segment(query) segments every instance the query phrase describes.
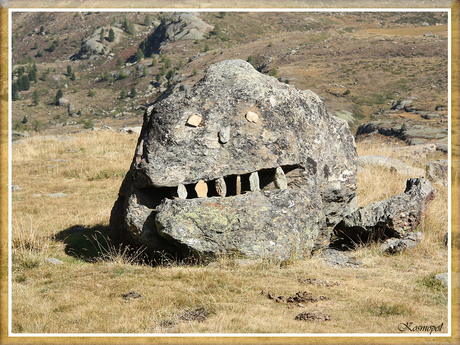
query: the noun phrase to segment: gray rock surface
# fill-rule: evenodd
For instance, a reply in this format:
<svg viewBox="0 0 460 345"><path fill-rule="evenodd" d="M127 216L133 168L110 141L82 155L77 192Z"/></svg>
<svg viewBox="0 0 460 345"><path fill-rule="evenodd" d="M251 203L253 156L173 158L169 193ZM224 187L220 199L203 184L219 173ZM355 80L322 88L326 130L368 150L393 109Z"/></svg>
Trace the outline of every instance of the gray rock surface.
<svg viewBox="0 0 460 345"><path fill-rule="evenodd" d="M229 60L210 66L205 77L187 91L175 93L146 109L142 129L131 168L120 189L119 197L112 210L111 223L114 233L143 244L152 250L157 250L166 244L184 252L181 240L168 234L178 234L180 225L168 215L168 207L176 209L179 217L193 204L200 212L197 219L204 222L204 215L211 214L212 203L225 205L226 209L238 209L244 219L253 221L253 228L260 228L251 203L249 176L257 171L261 192L252 192L271 201L269 191L280 193L274 182L277 169L281 169L285 175L287 188L284 197L291 201L292 194L298 196L292 207L309 212L303 204L308 205L314 214L324 214L323 230L312 230L309 223L302 228L292 219L285 219L279 214L278 236L289 235L293 230L286 226L293 221L298 232L298 238L309 238L308 244L299 244L304 248L322 247L328 245L332 227L347 214L357 210L355 197L357 157L354 141L345 122L327 114L323 102L311 91L301 91L274 78L259 73L247 62L240 60ZM195 186L200 180L208 184L208 198L196 199ZM218 179L224 179L227 191L226 197L219 201L215 186ZM181 183L189 192L186 200L171 200ZM187 125L188 118L198 113L203 121L196 127ZM249 256L263 255L264 250L247 249L240 249ZM272 203L266 200L267 212L278 214ZM228 141L222 135L222 128L230 128ZM190 250L195 253L208 252L207 246L201 251L191 245ZM161 232L153 223L156 213ZM309 200L300 203L301 195L307 195ZM249 112L257 114L257 122L253 115L246 119ZM295 211L286 209L286 218ZM208 244L214 250L222 246ZM290 247L275 253L292 251ZM241 205L245 203L248 215L244 216L245 208ZM237 194L241 185L241 196ZM251 229L250 224L243 229ZM162 211L157 210L161 203Z"/></svg>
<svg viewBox="0 0 460 345"><path fill-rule="evenodd" d="M59 265L64 263L64 262L58 259L54 258L49 258L45 259L45 262L48 263L55 265Z"/></svg>
<svg viewBox="0 0 460 345"><path fill-rule="evenodd" d="M220 254L235 254L239 256L251 258L262 258L266 257L284 260L291 258L302 258L311 253L319 233L322 229L326 229L324 215L321 209L321 201L318 195L312 195L303 190L285 190L248 193L240 196L203 198L187 200L173 199L166 199L157 209L155 220L159 235L175 245L182 250L181 254L187 257L190 253L198 257L214 257Z"/></svg>
<svg viewBox="0 0 460 345"><path fill-rule="evenodd" d="M409 178L406 183L406 188L404 192L382 201L373 203L362 207L345 217L334 229L335 233L340 237L349 239L355 242L362 242L389 237L403 238L407 232L412 232L418 226L425 216L429 204L435 197L436 191L426 178Z"/></svg>
<svg viewBox="0 0 460 345"><path fill-rule="evenodd" d="M391 170L394 169L394 171L400 174L415 176L421 177L425 175L425 171L423 169L414 167L404 163L396 159L384 156L379 155L377 156L360 156L358 160L360 167L373 166L380 166L385 167Z"/></svg>
<svg viewBox="0 0 460 345"><path fill-rule="evenodd" d="M448 287L448 272L444 272L446 273L442 273L435 275L435 279L438 281L439 281L446 287Z"/></svg>
<svg viewBox="0 0 460 345"><path fill-rule="evenodd" d="M329 248L322 251L319 257L322 259L327 266L335 268L358 268L362 262L357 261L354 257L348 256L350 255L345 252L330 248Z"/></svg>
<svg viewBox="0 0 460 345"><path fill-rule="evenodd" d="M423 234L420 232L415 233L409 233L405 235L402 239L396 238L392 238L385 241L381 246L382 251L390 254L394 254L401 253L407 250L408 251L412 250L413 248L421 242L423 238Z"/></svg>
<svg viewBox="0 0 460 345"><path fill-rule="evenodd" d="M373 121L360 125L357 130L356 137L371 135L377 133L381 135L395 137L405 141L410 145L421 145L442 140L448 136L448 128L447 123L435 124L431 123L421 124L412 124L411 122L403 121Z"/></svg>
<svg viewBox="0 0 460 345"><path fill-rule="evenodd" d="M448 177L448 160L435 160L427 163L426 168L426 176L432 183L447 186L449 182Z"/></svg>

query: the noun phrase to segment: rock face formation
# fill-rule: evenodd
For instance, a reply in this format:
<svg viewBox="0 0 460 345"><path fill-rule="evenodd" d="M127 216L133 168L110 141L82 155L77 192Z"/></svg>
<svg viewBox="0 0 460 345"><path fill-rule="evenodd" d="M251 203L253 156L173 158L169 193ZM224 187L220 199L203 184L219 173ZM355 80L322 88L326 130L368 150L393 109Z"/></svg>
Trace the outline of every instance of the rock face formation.
<svg viewBox="0 0 460 345"><path fill-rule="evenodd" d="M312 91L302 91L257 72L251 65L241 60L228 60L210 66L205 77L191 88L174 94L148 108L144 115L144 122L130 170L125 177L111 215L112 236L146 246L151 252L162 251L181 255L212 256L222 252L252 257L274 257L282 259L307 256L313 249L327 246L334 226L346 215L356 210L355 190L356 186L357 155L353 138L346 123L327 114L323 102Z"/></svg>

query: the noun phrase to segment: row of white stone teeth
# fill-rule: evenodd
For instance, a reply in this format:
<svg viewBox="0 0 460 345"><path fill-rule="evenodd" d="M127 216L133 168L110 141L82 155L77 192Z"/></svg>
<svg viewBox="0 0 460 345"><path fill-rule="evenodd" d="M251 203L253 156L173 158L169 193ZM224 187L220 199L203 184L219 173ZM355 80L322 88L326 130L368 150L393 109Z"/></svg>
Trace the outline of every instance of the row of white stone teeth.
<svg viewBox="0 0 460 345"><path fill-rule="evenodd" d="M277 166L274 177L274 184L277 189L288 189L287 179L282 168ZM195 188L194 188L198 198L208 198L208 185L205 181L201 180L195 184ZM226 182L222 176L214 181L217 194L221 197L225 197L227 194L227 189ZM256 172L252 172L249 176L249 183L251 192L260 191L259 176L257 170ZM177 185L177 193L173 193L173 197L181 199L187 199L188 193L186 187L182 184ZM241 175L236 175L236 195L242 194L241 183Z"/></svg>

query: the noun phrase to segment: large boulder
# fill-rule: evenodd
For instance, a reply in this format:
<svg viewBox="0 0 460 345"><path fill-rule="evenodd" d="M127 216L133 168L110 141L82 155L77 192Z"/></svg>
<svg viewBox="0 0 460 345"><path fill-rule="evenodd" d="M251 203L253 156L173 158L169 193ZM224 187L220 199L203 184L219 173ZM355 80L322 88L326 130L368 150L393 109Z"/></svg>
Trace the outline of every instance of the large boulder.
<svg viewBox="0 0 460 345"><path fill-rule="evenodd" d="M404 238L407 233L413 232L423 219L427 211L429 203L435 198L437 192L426 178L411 178L406 181L406 188L404 192L393 196L385 200L369 204L348 215L341 221L337 225L334 230L339 237L349 239L356 243L365 242L393 237L398 238Z"/></svg>
<svg viewBox="0 0 460 345"><path fill-rule="evenodd" d="M328 114L322 101L312 91L302 91L256 71L250 64L241 60L229 60L210 66L205 77L188 90L173 94L148 108L144 115L144 121L132 165L123 183L111 215L112 236L144 245L151 251L170 251L173 247L178 254L215 255L219 252L237 252L242 255L255 257L273 254L278 258L293 254L301 256L317 248L327 246L334 226L346 215L357 209L355 196L356 184L357 156L354 141L346 123ZM190 243L201 242L203 250Z"/></svg>

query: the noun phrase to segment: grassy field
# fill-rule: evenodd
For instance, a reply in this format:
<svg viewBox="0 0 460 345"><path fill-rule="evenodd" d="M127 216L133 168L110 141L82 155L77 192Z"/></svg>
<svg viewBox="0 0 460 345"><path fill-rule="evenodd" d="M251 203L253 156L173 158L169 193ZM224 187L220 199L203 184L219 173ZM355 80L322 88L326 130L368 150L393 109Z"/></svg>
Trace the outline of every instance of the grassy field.
<svg viewBox="0 0 460 345"><path fill-rule="evenodd" d="M363 264L358 268L330 268L316 254L310 259L289 262L259 261L247 266L238 261L222 258L208 265L173 262L167 258L155 265L146 265L140 260L142 252L127 252L110 244L107 237L110 212L122 180L129 167L138 136L104 131L84 131L70 136L38 136L15 142L12 147L13 183L22 189L12 193L12 333L364 333L399 333L398 324L411 322L415 325L443 325L442 332L448 332L448 306L447 289L434 280L433 275L447 271L448 251L442 242L448 226L447 188L436 185L437 197L430 205L426 218L419 228L424 234L424 241L411 252L390 256L382 253L376 244L361 247L351 254ZM378 168L371 168L358 173L358 198L361 205L403 192L407 176L399 176ZM262 293L263 289L279 296L291 296L302 290L329 298L300 306L276 303ZM396 157L389 145L377 143L357 143L359 154L383 154ZM295 316L305 311L320 311L331 316L329 322L307 322L294 320ZM331 287L301 283L306 277L340 284ZM132 291L139 293L143 298L122 297ZM60 259L62 264L46 263L49 258Z"/></svg>

